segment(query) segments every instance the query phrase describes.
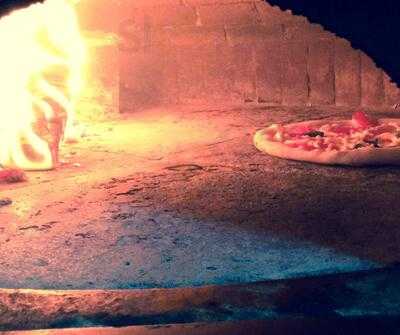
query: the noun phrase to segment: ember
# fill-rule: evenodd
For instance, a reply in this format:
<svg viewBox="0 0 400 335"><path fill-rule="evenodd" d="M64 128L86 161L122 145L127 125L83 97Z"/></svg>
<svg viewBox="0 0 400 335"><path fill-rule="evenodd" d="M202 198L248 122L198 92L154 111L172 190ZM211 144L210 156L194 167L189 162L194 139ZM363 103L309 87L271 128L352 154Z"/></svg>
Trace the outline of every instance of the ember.
<svg viewBox="0 0 400 335"><path fill-rule="evenodd" d="M15 168L9 168L5 169L0 169L0 184L5 183L14 183L21 182L26 180L26 176L23 170Z"/></svg>

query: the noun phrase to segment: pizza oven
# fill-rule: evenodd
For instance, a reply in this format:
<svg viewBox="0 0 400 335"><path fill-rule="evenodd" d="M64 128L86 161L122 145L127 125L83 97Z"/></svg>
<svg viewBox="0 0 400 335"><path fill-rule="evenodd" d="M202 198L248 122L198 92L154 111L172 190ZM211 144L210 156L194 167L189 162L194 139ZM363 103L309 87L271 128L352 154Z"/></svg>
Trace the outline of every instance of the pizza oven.
<svg viewBox="0 0 400 335"><path fill-rule="evenodd" d="M121 1L109 2L87 0L79 3L77 9L83 30L98 39L105 39L103 46L97 45L90 50L94 53L90 57L93 67L90 80L97 82L101 78L104 82L102 86L113 93L108 102L112 109L127 114L154 108L170 106L201 106L206 109L237 106L249 108L262 108L273 106L318 107L322 106L352 108L387 109L398 103L398 89L384 71L380 70L366 53L352 48L350 42L325 29L317 23L310 23L306 17L292 14L290 10L283 10L264 1L195 1ZM116 42L107 44L108 38Z"/></svg>
<svg viewBox="0 0 400 335"><path fill-rule="evenodd" d="M399 315L400 307L396 300L389 307L382 303L398 293L397 266L400 251L397 201L400 176L398 168L389 166L358 168L322 165L278 159L259 152L253 145L253 133L269 124L336 117L348 119L355 110L363 110L377 117L397 117L400 90L383 67L395 76L393 68L346 36L282 1L242 0L47 0L22 3L18 8L11 4L0 20L0 41L5 50L0 57L0 140L0 175L10 167L14 170L0 185L0 304L6 312L0 315L0 329L5 330L190 323L198 322L225 335L235 330L295 327L293 322L327 328L340 321L352 322L353 317ZM380 289L380 285L393 285L392 294ZM290 320L275 325L273 320ZM171 329L181 335L181 327ZM365 299L376 304L366 306Z"/></svg>

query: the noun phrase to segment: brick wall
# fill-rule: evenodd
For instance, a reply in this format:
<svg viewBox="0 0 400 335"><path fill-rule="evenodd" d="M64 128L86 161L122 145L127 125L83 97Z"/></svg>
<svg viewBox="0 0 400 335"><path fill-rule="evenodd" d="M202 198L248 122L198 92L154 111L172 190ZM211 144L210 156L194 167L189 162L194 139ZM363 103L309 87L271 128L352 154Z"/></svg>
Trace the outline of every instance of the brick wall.
<svg viewBox="0 0 400 335"><path fill-rule="evenodd" d="M100 57L91 73L95 77L103 72L103 78L114 77L107 86L120 85L114 91L119 97L119 107L122 112L163 105L180 104L212 105L251 104L315 105L364 106L375 108L387 107L399 102L400 92L388 76L375 66L374 62L361 51L354 50L346 40L338 38L318 25L309 23L304 17L295 16L260 0L87 0L79 2L78 9L83 30L116 35L120 43L91 48L92 58L100 50ZM114 64L105 67L101 62Z"/></svg>

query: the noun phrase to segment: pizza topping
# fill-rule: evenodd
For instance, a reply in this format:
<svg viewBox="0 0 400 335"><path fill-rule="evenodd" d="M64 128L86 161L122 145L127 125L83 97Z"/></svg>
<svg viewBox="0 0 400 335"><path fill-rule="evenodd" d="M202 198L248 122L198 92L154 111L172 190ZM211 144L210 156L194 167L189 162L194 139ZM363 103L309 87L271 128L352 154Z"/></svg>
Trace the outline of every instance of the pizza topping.
<svg viewBox="0 0 400 335"><path fill-rule="evenodd" d="M313 143L305 142L307 143L302 143L299 147L304 150L309 151L315 150L316 149L314 145L311 144Z"/></svg>
<svg viewBox="0 0 400 335"><path fill-rule="evenodd" d="M354 147L354 149L358 149L366 147L366 144L364 143L357 143Z"/></svg>
<svg viewBox="0 0 400 335"><path fill-rule="evenodd" d="M331 124L327 124L325 128L321 127L322 130L325 130L325 132L330 132L330 133L347 135L352 134L350 133L354 130L350 125L346 124L342 124L335 123Z"/></svg>
<svg viewBox="0 0 400 335"><path fill-rule="evenodd" d="M351 119L325 119L305 121L297 123L274 125L263 129L255 134L254 143L257 148L273 156L289 159L325 164L358 166L384 164L400 164L400 118L386 118L374 119L361 112L356 112Z"/></svg>
<svg viewBox="0 0 400 335"><path fill-rule="evenodd" d="M373 145L374 148L380 148L380 146L378 142L378 139L373 139L375 140L365 140L364 142L368 144Z"/></svg>
<svg viewBox="0 0 400 335"><path fill-rule="evenodd" d="M311 137L324 137L324 132L322 132L317 130L313 130L311 131L310 131L304 134L305 135Z"/></svg>
<svg viewBox="0 0 400 335"><path fill-rule="evenodd" d="M376 137L376 141L377 141L379 146L382 147L390 147L397 146L399 143L399 141L396 135L392 133L382 133Z"/></svg>
<svg viewBox="0 0 400 335"><path fill-rule="evenodd" d="M274 139L279 142L282 142L284 138L284 130L283 126L279 125L276 125L276 132L274 136Z"/></svg>
<svg viewBox="0 0 400 335"><path fill-rule="evenodd" d="M301 136L305 134L306 133L313 131L313 130L309 125L299 124L297 125L296 125L289 127L287 131L291 136L295 136L297 135Z"/></svg>
<svg viewBox="0 0 400 335"><path fill-rule="evenodd" d="M282 125L278 124L274 124L267 128L265 135L270 141L280 142L292 148L297 148L308 151L314 150L333 151L339 151L354 150L364 148L376 149L381 148L400 146L400 123L392 121L382 122L374 119L360 111L353 114L352 120L327 121L326 123L316 122L304 122L297 124Z"/></svg>
<svg viewBox="0 0 400 335"><path fill-rule="evenodd" d="M378 125L378 121L368 116L363 112L362 111L358 111L354 113L352 117L352 122L356 128L367 128L371 127L376 126Z"/></svg>
<svg viewBox="0 0 400 335"><path fill-rule="evenodd" d="M370 132L374 135L379 135L385 133L396 133L397 131L397 127L391 124L384 124L373 128Z"/></svg>

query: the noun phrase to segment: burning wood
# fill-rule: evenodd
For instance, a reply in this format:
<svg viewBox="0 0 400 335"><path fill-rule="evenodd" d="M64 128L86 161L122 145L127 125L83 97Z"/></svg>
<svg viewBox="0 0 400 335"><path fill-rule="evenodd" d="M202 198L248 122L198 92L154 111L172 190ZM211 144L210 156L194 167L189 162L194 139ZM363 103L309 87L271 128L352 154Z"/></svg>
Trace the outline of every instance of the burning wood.
<svg viewBox="0 0 400 335"><path fill-rule="evenodd" d="M0 184L5 183L16 183L26 181L26 177L25 172L21 169L13 168L10 168L6 169L0 169Z"/></svg>
<svg viewBox="0 0 400 335"><path fill-rule="evenodd" d="M6 168L17 168L25 170L47 170L57 166L59 145L72 129L74 113L74 99L80 88L81 78L81 70L84 58L84 46L71 0L47 0L16 11L0 20L0 41L2 48L0 91L2 95L0 102L0 164ZM0 172L6 175L8 170Z"/></svg>

